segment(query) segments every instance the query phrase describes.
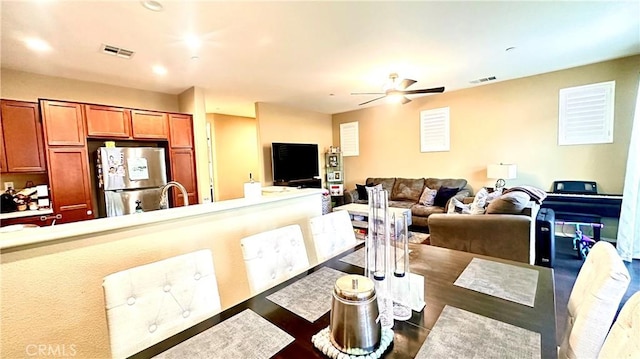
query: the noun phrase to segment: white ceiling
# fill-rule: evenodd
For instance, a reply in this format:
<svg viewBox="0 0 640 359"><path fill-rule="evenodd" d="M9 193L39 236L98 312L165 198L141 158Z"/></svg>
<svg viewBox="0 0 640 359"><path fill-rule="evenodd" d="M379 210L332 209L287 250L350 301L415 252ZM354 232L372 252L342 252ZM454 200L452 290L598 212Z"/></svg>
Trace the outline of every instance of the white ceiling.
<svg viewBox="0 0 640 359"><path fill-rule="evenodd" d="M137 1L1 1L1 65L5 68L173 94L178 94L193 86L205 89L207 112L254 117L254 102L267 102L330 114L362 108L359 104L376 96L350 95L351 92L379 92L390 72L419 81L408 89L445 86L448 91L474 86L470 81L490 76L502 81L618 58L640 53L640 1L511 1L335 2L321 1L287 2L163 1L163 12L150 12ZM104 55L99 50L102 43L136 51L131 60ZM36 54L23 45L26 37L40 37L53 47L48 53ZM191 51L182 39L188 32L199 36L203 42L199 49ZM159 77L150 70L156 63L165 66L169 73ZM382 105L385 101L376 101L367 106Z"/></svg>

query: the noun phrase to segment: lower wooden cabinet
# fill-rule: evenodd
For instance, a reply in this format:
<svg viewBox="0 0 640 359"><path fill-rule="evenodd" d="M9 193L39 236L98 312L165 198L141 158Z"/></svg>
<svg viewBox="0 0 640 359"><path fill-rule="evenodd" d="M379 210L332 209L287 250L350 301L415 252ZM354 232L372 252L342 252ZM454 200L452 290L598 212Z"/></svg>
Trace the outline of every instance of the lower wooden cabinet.
<svg viewBox="0 0 640 359"><path fill-rule="evenodd" d="M7 219L3 219L0 223L0 227L3 227L11 225L15 225L19 224L24 225L34 224L41 227L46 226L50 226L55 223L60 223L61 215L49 214L47 215L35 216L16 218Z"/></svg>
<svg viewBox="0 0 640 359"><path fill-rule="evenodd" d="M56 223L67 223L95 218L92 207L91 186L91 179L90 175L87 151L85 147L49 147L48 151L49 167L49 183L51 188L52 202L53 208L55 213L62 216Z"/></svg>
<svg viewBox="0 0 640 359"><path fill-rule="evenodd" d="M184 186L187 192L189 205L196 204L198 203L196 174L195 165L195 157L193 149L171 149L170 152L171 174L171 178ZM182 206L184 203L182 194L176 189L172 189L172 195L174 206Z"/></svg>

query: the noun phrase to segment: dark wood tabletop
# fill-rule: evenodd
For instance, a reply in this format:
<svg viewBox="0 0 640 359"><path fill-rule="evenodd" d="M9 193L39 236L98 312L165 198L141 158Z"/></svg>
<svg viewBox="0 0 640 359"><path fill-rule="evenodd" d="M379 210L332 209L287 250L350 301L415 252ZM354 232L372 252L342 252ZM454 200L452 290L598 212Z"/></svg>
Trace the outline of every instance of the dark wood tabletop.
<svg viewBox="0 0 640 359"><path fill-rule="evenodd" d="M536 266L427 245L410 244L410 270L425 277L424 295L426 306L422 312L413 312L413 316L407 321L395 321L393 328L394 338L392 345L386 353L384 358L414 358L446 304L509 324L540 333L541 337L541 358L557 358L553 270L545 267ZM342 257L362 247L360 245L276 286L222 312L133 356L133 358L150 358L249 308L296 339L275 355L274 358L327 358L323 353L314 348L310 338L330 324L330 313L328 312L312 323L265 298L269 295L324 267L329 267L346 273L363 274L363 268L340 261ZM534 308L457 286L453 284L474 257L533 269L539 272Z"/></svg>

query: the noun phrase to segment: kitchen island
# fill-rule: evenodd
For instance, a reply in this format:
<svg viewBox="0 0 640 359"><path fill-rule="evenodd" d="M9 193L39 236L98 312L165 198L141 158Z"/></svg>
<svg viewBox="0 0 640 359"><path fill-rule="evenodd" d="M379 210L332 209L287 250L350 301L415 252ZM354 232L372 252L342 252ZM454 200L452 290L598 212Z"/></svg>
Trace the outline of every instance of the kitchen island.
<svg viewBox="0 0 640 359"><path fill-rule="evenodd" d="M250 293L240 243L243 237L291 224L301 224L311 265L317 264L308 226L308 219L322 214L322 189L300 189L248 199L237 199L123 216L29 229L3 234L0 238L2 320L0 326L2 337L0 357L24 357L30 345L49 345L64 346L68 353L72 348L77 357L110 357L102 284L102 279L109 274L169 257L206 248L211 248L223 310L249 297Z"/></svg>

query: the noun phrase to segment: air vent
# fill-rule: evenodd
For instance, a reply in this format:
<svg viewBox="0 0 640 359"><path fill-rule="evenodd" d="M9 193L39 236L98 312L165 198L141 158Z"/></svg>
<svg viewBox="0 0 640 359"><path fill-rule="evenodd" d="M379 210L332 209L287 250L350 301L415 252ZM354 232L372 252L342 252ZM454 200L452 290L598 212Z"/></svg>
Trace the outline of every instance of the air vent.
<svg viewBox="0 0 640 359"><path fill-rule="evenodd" d="M470 83L476 84L480 83L489 82L487 81L492 81L496 80L496 78L495 76L491 76L491 77L482 78L475 80L470 81Z"/></svg>
<svg viewBox="0 0 640 359"><path fill-rule="evenodd" d="M123 58L129 59L134 55L134 51L124 49L114 46L103 44L102 43L101 51L105 54L116 56Z"/></svg>

